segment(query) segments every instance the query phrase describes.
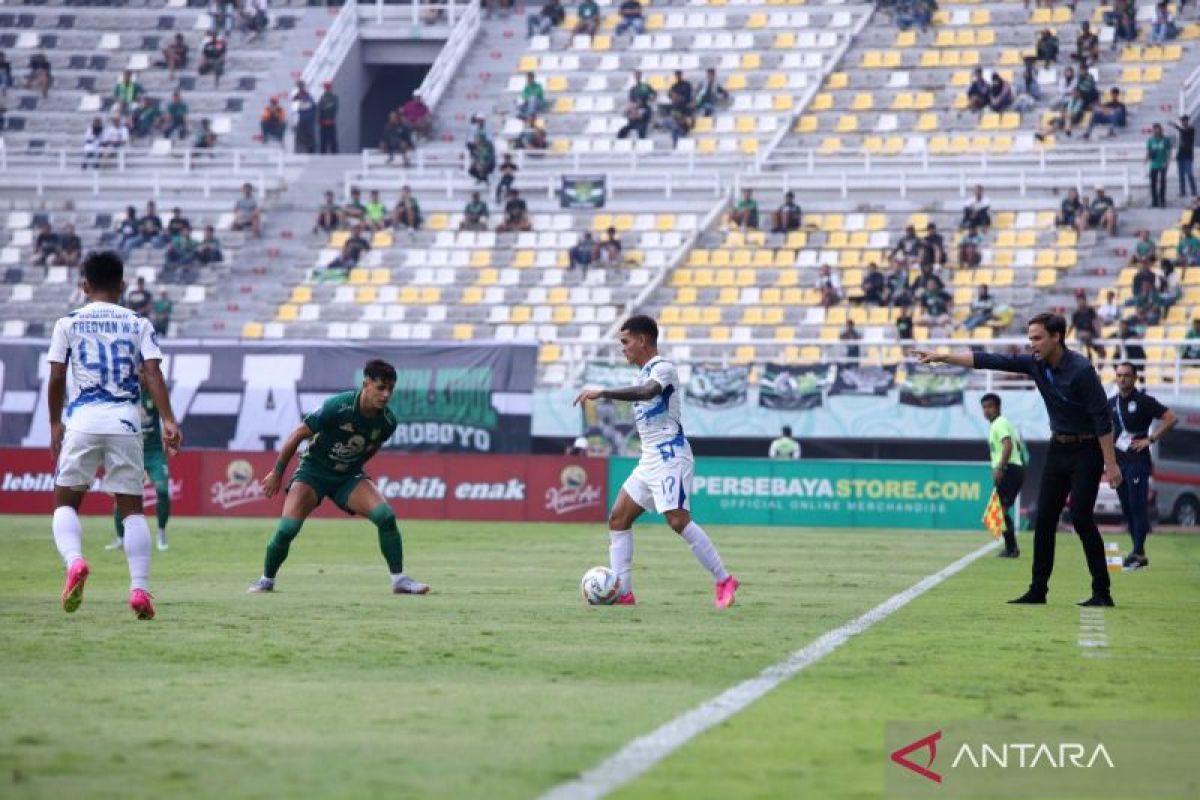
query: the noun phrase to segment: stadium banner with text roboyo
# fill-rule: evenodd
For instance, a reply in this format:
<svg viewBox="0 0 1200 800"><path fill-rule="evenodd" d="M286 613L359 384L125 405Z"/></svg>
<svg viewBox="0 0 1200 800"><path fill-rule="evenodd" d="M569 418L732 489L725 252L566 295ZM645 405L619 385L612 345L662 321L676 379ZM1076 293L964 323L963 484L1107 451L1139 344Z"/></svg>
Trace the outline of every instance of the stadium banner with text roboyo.
<svg viewBox="0 0 1200 800"><path fill-rule="evenodd" d="M164 341L164 371L188 447L240 450L274 450L306 414L318 408L328 396L358 387L363 364L371 358L383 358L397 367L398 381L391 405L400 425L383 449L411 452L513 453L529 452L537 351L535 344L384 344L279 342L268 343ZM46 413L47 342L23 340L0 342L0 446L45 447L50 439Z"/></svg>
<svg viewBox="0 0 1200 800"><path fill-rule="evenodd" d="M380 454L367 463L368 473L401 518L453 520L599 522L605 518L608 468L606 460L582 457L439 454L414 455ZM173 516L277 517L282 511L283 495L266 499L259 484L275 463L275 454L262 452L185 451L169 461ZM0 514L50 514L53 509L53 469L48 449L8 449L0 451ZM112 498L100 491L99 480L85 498L84 514L111 514ZM346 515L328 501L320 506L315 516L339 518ZM149 486L145 496L149 508L153 507L155 492Z"/></svg>
<svg viewBox="0 0 1200 800"><path fill-rule="evenodd" d="M692 514L702 524L977 530L991 490L991 471L986 464L819 460L791 462L726 458L698 458L690 506ZM638 461L630 458L611 458L608 497L611 503Z"/></svg>

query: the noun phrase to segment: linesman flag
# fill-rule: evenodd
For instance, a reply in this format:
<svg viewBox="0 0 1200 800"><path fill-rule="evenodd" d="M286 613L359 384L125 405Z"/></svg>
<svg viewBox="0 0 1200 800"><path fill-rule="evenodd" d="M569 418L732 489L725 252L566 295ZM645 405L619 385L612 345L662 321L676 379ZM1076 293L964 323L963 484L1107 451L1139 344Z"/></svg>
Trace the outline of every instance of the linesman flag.
<svg viewBox="0 0 1200 800"><path fill-rule="evenodd" d="M984 526L994 539L999 539L1003 534L1005 527L1002 507L997 492L994 488L985 510L982 520Z"/></svg>

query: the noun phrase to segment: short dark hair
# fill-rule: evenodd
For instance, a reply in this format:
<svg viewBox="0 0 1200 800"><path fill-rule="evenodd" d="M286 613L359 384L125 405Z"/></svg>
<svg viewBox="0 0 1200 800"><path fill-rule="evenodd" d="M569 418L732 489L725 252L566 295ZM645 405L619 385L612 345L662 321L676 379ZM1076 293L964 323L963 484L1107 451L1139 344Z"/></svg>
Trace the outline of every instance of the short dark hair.
<svg viewBox="0 0 1200 800"><path fill-rule="evenodd" d="M994 403L998 409L1002 407L1002 402L1000 396L995 393L987 393L981 397L980 402L983 404Z"/></svg>
<svg viewBox="0 0 1200 800"><path fill-rule="evenodd" d="M645 315L635 315L627 319L621 327L620 331L636 334L641 334L645 335L650 339L651 343L657 343L659 333L657 324L653 318Z"/></svg>
<svg viewBox="0 0 1200 800"><path fill-rule="evenodd" d="M124 265L121 257L115 252L107 250L89 253L84 262L83 269L84 276L91 288L100 291L120 291L124 273Z"/></svg>
<svg viewBox="0 0 1200 800"><path fill-rule="evenodd" d="M783 426L781 432L783 436L790 438L792 434L792 430L790 426Z"/></svg>
<svg viewBox="0 0 1200 800"><path fill-rule="evenodd" d="M1118 364L1116 368L1118 370L1123 367L1127 367L1132 371L1135 378L1138 376L1139 372L1137 365L1132 362L1128 361L1123 361Z"/></svg>
<svg viewBox="0 0 1200 800"><path fill-rule="evenodd" d="M1056 313L1046 312L1034 316L1027 322L1027 326L1040 325L1045 329L1048 334L1053 335L1057 334L1060 341L1065 343L1066 327L1066 322L1064 318Z"/></svg>
<svg viewBox="0 0 1200 800"><path fill-rule="evenodd" d="M363 370L363 374L365 379L395 383L397 379L397 373L395 368L389 363L380 359L372 359L365 363Z"/></svg>

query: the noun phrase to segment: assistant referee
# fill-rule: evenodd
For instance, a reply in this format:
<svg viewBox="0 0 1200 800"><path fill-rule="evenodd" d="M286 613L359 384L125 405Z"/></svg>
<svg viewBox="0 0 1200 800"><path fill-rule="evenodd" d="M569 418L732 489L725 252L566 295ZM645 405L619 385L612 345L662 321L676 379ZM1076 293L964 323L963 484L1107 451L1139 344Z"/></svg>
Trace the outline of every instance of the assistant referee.
<svg viewBox="0 0 1200 800"><path fill-rule="evenodd" d="M1059 315L1044 312L1028 321L1027 332L1031 353L1012 356L981 352L952 354L912 351L922 364L945 363L975 369L988 369L1024 374L1032 378L1045 403L1053 433L1039 488L1031 585L1025 594L1009 602L1021 604L1045 604L1053 568L1057 523L1069 495L1073 525L1081 542L1092 581L1092 595L1080 606L1113 606L1103 541L1092 515L1102 473L1115 490L1123 480L1115 458L1110 412L1105 391L1089 359L1065 347L1066 321Z"/></svg>

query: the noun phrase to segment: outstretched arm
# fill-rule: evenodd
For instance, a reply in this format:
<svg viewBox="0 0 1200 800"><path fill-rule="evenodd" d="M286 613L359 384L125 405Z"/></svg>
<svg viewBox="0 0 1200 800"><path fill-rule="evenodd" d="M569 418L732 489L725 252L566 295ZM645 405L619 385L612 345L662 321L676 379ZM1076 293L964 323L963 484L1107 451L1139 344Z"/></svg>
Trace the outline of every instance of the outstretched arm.
<svg viewBox="0 0 1200 800"><path fill-rule="evenodd" d="M636 386L602 390L596 389L581 391L572 405L579 405L584 402L605 399L630 402L645 401L661 394L663 390L661 385L656 381L650 380L643 384Z"/></svg>
<svg viewBox="0 0 1200 800"><path fill-rule="evenodd" d="M276 464L273 469L262 481L265 496L269 498L276 494L282 482L283 476L290 462L299 447L300 443L312 437L314 433L306 423L302 423L290 433L281 450Z"/></svg>
<svg viewBox="0 0 1200 800"><path fill-rule="evenodd" d="M911 354L922 364L937 364L941 363L968 368L974 368L974 354L970 352L960 353L939 353L928 351L912 350Z"/></svg>

